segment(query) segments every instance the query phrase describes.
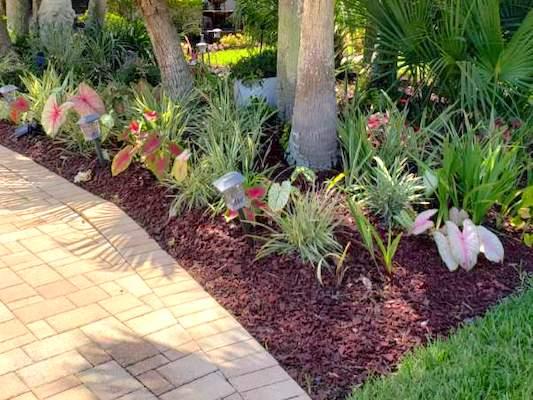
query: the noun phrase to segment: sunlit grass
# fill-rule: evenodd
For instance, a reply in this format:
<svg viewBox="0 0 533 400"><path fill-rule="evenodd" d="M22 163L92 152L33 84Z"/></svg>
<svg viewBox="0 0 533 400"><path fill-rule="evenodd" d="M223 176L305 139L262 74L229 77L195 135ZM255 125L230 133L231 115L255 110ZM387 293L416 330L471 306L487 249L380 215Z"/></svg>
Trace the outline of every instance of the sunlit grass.
<svg viewBox="0 0 533 400"><path fill-rule="evenodd" d="M399 371L390 377L377 378L368 382L362 389L356 390L348 400L452 400L522 400L533 399L533 287L521 294L506 301L491 311L483 318L460 329L447 340L438 340L406 357L399 367Z"/></svg>
<svg viewBox="0 0 533 400"><path fill-rule="evenodd" d="M232 65L236 63L240 60L248 57L255 54L259 53L259 47L252 47L254 48L234 49L222 50L210 53L209 55L211 66L228 66Z"/></svg>

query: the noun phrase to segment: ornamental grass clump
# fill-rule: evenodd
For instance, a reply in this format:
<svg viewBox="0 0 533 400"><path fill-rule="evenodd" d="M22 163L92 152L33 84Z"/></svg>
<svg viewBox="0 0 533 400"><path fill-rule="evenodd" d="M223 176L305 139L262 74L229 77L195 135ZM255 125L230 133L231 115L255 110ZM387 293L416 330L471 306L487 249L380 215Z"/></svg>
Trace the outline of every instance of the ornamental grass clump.
<svg viewBox="0 0 533 400"><path fill-rule="evenodd" d="M340 202L338 196L334 192L318 191L309 191L304 194L294 191L286 208L278 212L267 212L273 223L273 227L267 227L268 231L265 237L258 237L265 242L257 254L257 260L275 254L281 255L296 254L303 262L312 264L315 268L329 255L342 253L343 248L336 238L335 233L341 222L337 214L337 210Z"/></svg>

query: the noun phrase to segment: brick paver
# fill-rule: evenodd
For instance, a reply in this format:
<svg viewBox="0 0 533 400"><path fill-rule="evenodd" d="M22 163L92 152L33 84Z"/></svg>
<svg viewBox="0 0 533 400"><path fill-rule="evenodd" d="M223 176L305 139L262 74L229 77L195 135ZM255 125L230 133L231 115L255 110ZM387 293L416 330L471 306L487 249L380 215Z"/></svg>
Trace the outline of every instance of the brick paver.
<svg viewBox="0 0 533 400"><path fill-rule="evenodd" d="M22 156L0 146L0 400L304 400L309 398L257 341L134 222L116 206L89 193Z"/></svg>

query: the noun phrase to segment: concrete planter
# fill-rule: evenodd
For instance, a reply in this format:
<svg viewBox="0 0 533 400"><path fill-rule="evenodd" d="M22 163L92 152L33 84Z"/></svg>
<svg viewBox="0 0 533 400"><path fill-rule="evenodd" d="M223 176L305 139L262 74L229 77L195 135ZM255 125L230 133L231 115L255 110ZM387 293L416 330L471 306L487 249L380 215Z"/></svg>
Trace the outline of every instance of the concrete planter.
<svg viewBox="0 0 533 400"><path fill-rule="evenodd" d="M235 100L239 106L248 106L253 98L263 98L271 107L277 107L277 83L278 85L277 76L272 78L267 78L250 83L245 84L240 80L236 80L234 86L234 92Z"/></svg>

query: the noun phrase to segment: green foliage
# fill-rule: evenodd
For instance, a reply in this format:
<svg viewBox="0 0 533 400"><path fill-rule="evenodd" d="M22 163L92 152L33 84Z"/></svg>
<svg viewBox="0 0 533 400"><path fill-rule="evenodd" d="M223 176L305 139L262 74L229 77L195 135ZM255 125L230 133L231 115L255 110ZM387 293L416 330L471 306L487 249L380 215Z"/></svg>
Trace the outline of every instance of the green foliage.
<svg viewBox="0 0 533 400"><path fill-rule="evenodd" d="M497 204L505 204L509 196L515 192L523 172L523 166L518 155L518 147L504 144L501 137L501 130L489 131L485 137L476 135L478 128L470 128L462 136L450 125L450 134L443 144L442 151L442 161L439 169L435 171L438 178L438 187L436 193L440 207L439 217L446 219L449 206L460 207L470 214L474 223L478 224L482 223L490 209Z"/></svg>
<svg viewBox="0 0 533 400"><path fill-rule="evenodd" d="M374 157L376 165L371 171L369 175L365 178L364 183L355 187L356 195L362 202L367 207L386 222L390 227L400 215L405 211L412 210L413 205L421 202L424 191L424 187L422 183L422 179L413 174L407 172L407 167L406 160L397 159L389 169L379 157Z"/></svg>
<svg viewBox="0 0 533 400"><path fill-rule="evenodd" d="M214 192L211 186L213 181L231 171L241 171L249 181L261 173L268 173L264 169L263 158L267 149L263 128L264 123L272 116L273 112L267 105L261 102L254 103L245 108L241 108L236 105L233 98L233 93L229 80L223 79L216 81L213 86L207 86L201 96L206 102L191 124L189 139L190 145L193 151L191 172L188 178L181 182L171 182L180 192L175 199L172 208L172 213L176 214L202 206L210 205L211 209L218 211L222 209L220 202L213 203L214 198Z"/></svg>
<svg viewBox="0 0 533 400"><path fill-rule="evenodd" d="M20 77L22 84L26 91L26 97L31 105L31 115L29 118L41 123L41 118L45 104L52 94L56 95L60 103L66 101L68 96L74 93L75 86L71 73L61 76L53 67L49 67L40 77L32 73L28 72L24 74Z"/></svg>
<svg viewBox="0 0 533 400"><path fill-rule="evenodd" d="M209 58L211 65L218 66L232 66L242 60L259 53L259 48L254 47L252 48L244 48L234 49L220 50L213 52L209 54Z"/></svg>
<svg viewBox="0 0 533 400"><path fill-rule="evenodd" d="M449 399L528 399L533 396L531 359L533 344L533 310L531 306L533 302L533 290L530 283L526 291L505 301L482 318L461 328L449 338L436 340L425 347L417 348L401 362L397 372L389 376L372 379L361 388L355 390L348 400L394 400Z"/></svg>
<svg viewBox="0 0 533 400"><path fill-rule="evenodd" d="M133 109L138 119L143 119L143 116L146 111L155 111L158 116L158 133L163 137L173 142L182 143L184 135L197 117L197 100L194 93L187 98L178 101L169 97L164 91L151 87L148 83L141 82L134 87L133 92L134 103Z"/></svg>
<svg viewBox="0 0 533 400"><path fill-rule="evenodd" d="M393 238L392 228L389 226L387 237L387 243L383 240L379 232L372 224L365 215L359 204L351 200L348 200L349 209L356 223L356 227L362 239L362 245L367 249L377 267L378 265L378 250L379 252L379 257L386 271L390 275L392 275L394 271L394 258L398 249L398 247L402 237L402 233L400 233Z"/></svg>
<svg viewBox="0 0 533 400"><path fill-rule="evenodd" d="M525 18L511 35L511 30L503 31L502 25L516 23L521 18L501 19L500 11L510 12L508 6L500 7L500 0L445 0L441 1L425 0L410 1L398 0L386 0L380 1L364 0L369 19L379 28L378 40L382 65L398 64L398 69L415 80L429 86L452 101L459 100L462 106L479 117L488 116L495 107L500 113L512 113L521 112L533 87L533 12L520 14Z"/></svg>
<svg viewBox="0 0 533 400"><path fill-rule="evenodd" d="M278 212L269 212L268 215L275 224L275 228L268 228L268 232L265 237L257 238L265 242L257 254L258 260L273 254L283 255L288 254L296 254L303 262L312 264L315 268L331 254L338 254L342 252L342 247L335 237L335 230L341 223L338 216L339 199L333 192L317 191L310 191L302 194L295 194L291 197L291 201L285 210Z"/></svg>
<svg viewBox="0 0 533 400"><path fill-rule="evenodd" d="M172 17L174 23L178 32L187 35L191 34L194 35L199 35L202 31L202 22L203 0L168 0L168 4Z"/></svg>
<svg viewBox="0 0 533 400"><path fill-rule="evenodd" d="M278 0L237 0L234 18L234 23L243 25L245 33L250 36L253 40L262 44L275 44L277 41L278 17Z"/></svg>
<svg viewBox="0 0 533 400"><path fill-rule="evenodd" d="M233 78L242 80L245 82L249 82L266 78L275 77L277 69L277 54L275 50L269 49L257 54L254 54L246 58L240 60L231 67L231 74Z"/></svg>

